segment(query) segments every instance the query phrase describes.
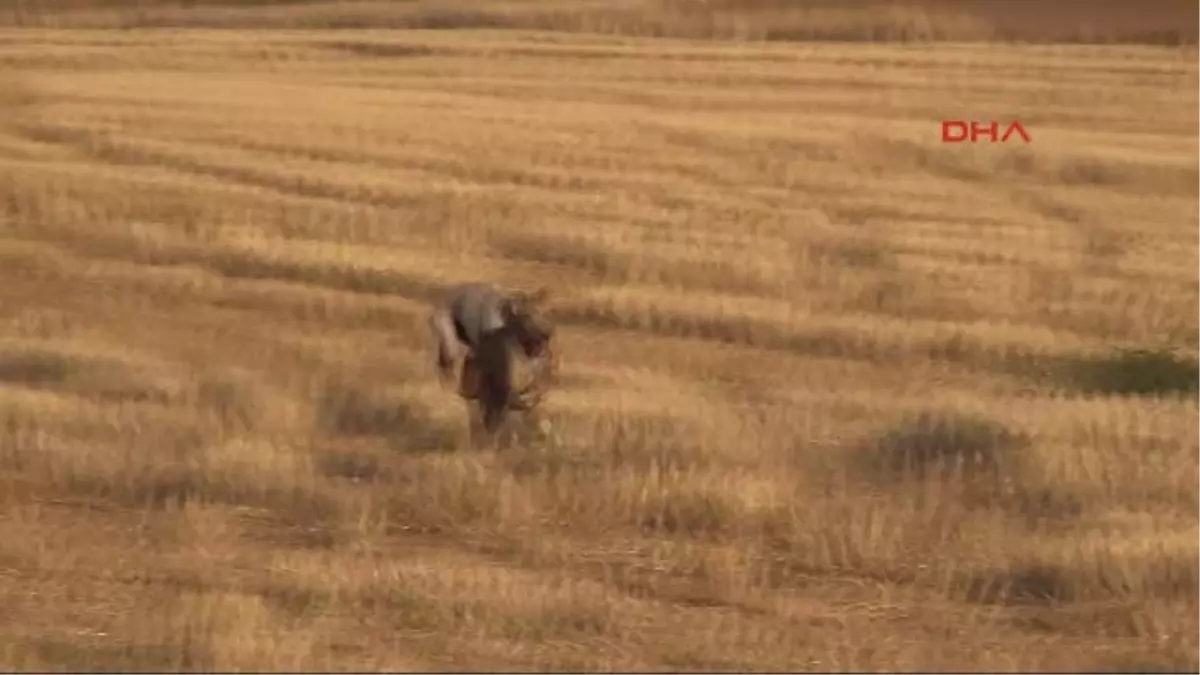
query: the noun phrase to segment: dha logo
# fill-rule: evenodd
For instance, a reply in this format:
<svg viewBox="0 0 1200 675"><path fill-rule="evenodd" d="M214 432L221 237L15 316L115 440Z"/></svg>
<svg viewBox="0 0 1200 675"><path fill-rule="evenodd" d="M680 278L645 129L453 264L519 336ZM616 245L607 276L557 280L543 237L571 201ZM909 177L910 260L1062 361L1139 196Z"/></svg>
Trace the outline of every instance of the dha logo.
<svg viewBox="0 0 1200 675"><path fill-rule="evenodd" d="M942 120L941 125L941 139L943 143L959 143L963 142L978 143L981 137L987 137L991 143L1007 143L1014 135L1018 136L1027 144L1031 142L1031 138L1024 126L1018 121L1014 121L1002 127L1001 123L994 121L983 123L976 121L950 120Z"/></svg>

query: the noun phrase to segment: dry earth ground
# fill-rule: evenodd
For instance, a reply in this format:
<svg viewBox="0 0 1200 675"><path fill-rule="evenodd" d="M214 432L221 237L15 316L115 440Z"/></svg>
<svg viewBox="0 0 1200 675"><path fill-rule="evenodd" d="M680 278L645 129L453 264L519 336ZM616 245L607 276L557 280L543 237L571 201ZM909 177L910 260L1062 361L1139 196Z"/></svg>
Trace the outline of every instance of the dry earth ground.
<svg viewBox="0 0 1200 675"><path fill-rule="evenodd" d="M1194 0L1006 0L569 0L281 0L1 0L0 24L51 27L84 27L329 28L524 29L662 37L774 40L818 39L839 41L908 39L1007 40L1046 42L1112 42L1196 45L1200 23L1200 9Z"/></svg>
<svg viewBox="0 0 1200 675"><path fill-rule="evenodd" d="M1195 50L1175 47L720 43L525 32L68 32L0 31L0 664L11 670L539 669L930 670L1197 670L1197 72ZM423 303L441 283L480 276L518 285L554 284L564 352L562 384L540 412L552 433L526 431L502 452L468 449L462 405L437 385L422 332ZM941 146L938 119L1021 119L1033 144Z"/></svg>

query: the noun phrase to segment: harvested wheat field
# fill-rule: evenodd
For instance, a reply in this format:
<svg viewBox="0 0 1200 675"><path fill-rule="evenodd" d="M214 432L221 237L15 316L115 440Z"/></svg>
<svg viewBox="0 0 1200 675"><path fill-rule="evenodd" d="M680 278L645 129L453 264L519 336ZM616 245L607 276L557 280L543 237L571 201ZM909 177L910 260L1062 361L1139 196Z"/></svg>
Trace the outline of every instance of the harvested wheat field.
<svg viewBox="0 0 1200 675"><path fill-rule="evenodd" d="M925 38L962 35L970 42L902 41L872 25L849 40L845 15L825 14L838 41L775 39L730 2L677 37L639 36L673 24L559 10L485 27L430 30L310 29L349 11L344 26L385 11L379 3L204 7L131 15L112 2L0 31L0 662L5 670L919 670L1196 671L1199 667L1197 350L1197 59L1194 45L992 43L983 19L924 17ZM562 355L559 385L531 418L514 417L510 442L490 450L468 443L464 404L437 381L424 321L431 297L446 284L473 279L551 289ZM1032 142L942 144L940 122L944 119L1021 121ZM175 26L194 10L207 28L112 30L122 17ZM913 9L891 16L909 40ZM490 12L545 6L512 1Z"/></svg>

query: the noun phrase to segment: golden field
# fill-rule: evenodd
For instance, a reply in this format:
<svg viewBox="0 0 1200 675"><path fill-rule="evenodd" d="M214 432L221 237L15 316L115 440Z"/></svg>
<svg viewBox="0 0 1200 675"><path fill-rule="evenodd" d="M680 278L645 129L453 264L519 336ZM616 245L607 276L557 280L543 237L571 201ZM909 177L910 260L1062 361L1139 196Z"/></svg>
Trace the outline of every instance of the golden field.
<svg viewBox="0 0 1200 675"><path fill-rule="evenodd" d="M0 29L0 607L0 665L7 670L927 670L1188 671L1200 668L1197 381L1197 60L1194 46L690 40L563 30L61 30ZM514 419L515 439L491 451L467 443L464 405L437 383L423 321L429 300L443 285L471 278L552 290L562 349L561 383L533 420ZM1032 143L942 145L940 119L1021 120Z"/></svg>

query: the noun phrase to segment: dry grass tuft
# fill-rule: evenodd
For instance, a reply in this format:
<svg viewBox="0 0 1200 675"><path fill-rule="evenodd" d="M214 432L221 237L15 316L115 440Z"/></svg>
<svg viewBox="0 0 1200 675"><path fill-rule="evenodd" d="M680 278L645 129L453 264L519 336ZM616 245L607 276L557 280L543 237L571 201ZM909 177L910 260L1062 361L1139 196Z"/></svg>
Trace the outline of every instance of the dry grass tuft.
<svg viewBox="0 0 1200 675"><path fill-rule="evenodd" d="M945 14L909 3L879 14L827 3L746 2L436 3L138 3L56 0L0 17L43 27L0 30L0 664L11 670L647 670L842 671L895 670L1196 671L1198 629L1197 239L1196 60L1177 32L1138 38L1161 46L1063 43L1129 41L1152 20L1107 33L1120 8L1097 9L1094 25L1047 15L1060 45L924 44L1012 37L1014 18L976 1ZM463 404L436 381L423 324L427 300L446 283L474 278L553 290L562 351L561 387L498 448L471 448ZM1031 145L940 145L939 119L1021 119L1035 138ZM45 29L186 24L229 29L176 32ZM445 30L384 32L353 27L420 26ZM346 30L270 31L268 25Z"/></svg>

